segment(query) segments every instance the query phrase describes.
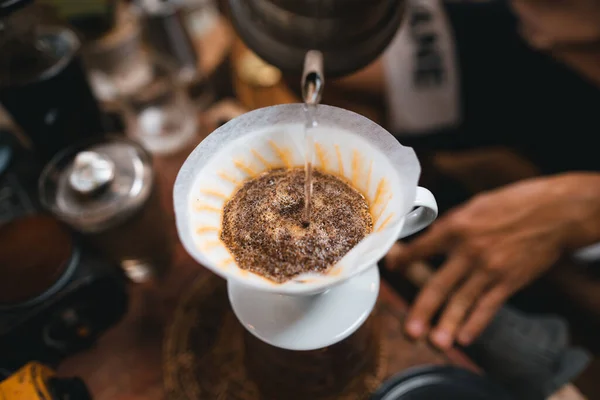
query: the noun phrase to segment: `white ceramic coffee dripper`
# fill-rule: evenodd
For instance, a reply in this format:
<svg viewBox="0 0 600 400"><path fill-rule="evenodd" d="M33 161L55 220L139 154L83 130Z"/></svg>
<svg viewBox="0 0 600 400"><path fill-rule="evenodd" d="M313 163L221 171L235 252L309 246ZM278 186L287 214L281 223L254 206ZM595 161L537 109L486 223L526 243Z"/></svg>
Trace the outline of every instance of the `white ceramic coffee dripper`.
<svg viewBox="0 0 600 400"><path fill-rule="evenodd" d="M306 147L304 139L305 116L302 103L268 107L253 111L238 117L217 129L195 148L179 171L174 190L175 213L178 232L184 247L199 263L227 280L229 298L236 316L249 331L268 344L291 350L310 350L325 347L344 339L356 330L366 319L374 307L379 292L379 274L376 264L387 252L396 240L421 230L437 217L437 204L431 192L417 185L421 167L413 150L403 146L387 131L367 118L343 109L322 105L317 108L318 127L313 129L315 168L342 177L363 193L369 201L374 221L374 232L356 246L326 274L304 274L280 285L240 268L219 238L224 205L244 181L272 168L303 166Z"/></svg>

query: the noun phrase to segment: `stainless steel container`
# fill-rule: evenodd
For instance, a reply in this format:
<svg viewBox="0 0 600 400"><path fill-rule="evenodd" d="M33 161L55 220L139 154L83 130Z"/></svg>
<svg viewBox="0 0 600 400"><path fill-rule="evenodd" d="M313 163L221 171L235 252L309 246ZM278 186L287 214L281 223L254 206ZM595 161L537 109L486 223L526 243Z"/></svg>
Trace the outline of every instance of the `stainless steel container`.
<svg viewBox="0 0 600 400"><path fill-rule="evenodd" d="M289 73L301 74L305 52L309 50L319 50L323 52L325 61L325 75L329 77L344 75L364 67L378 57L392 40L400 24L405 9L405 0L229 0L231 16L238 33L250 48L266 61Z"/></svg>
<svg viewBox="0 0 600 400"><path fill-rule="evenodd" d="M135 281L141 281L152 276L161 276L170 264L172 248L170 237L167 232L164 214L161 209L150 156L140 145L125 139L111 139L106 141L71 148L57 155L45 168L40 177L40 194L43 204L57 217L87 237L97 248L122 265L130 278Z"/></svg>

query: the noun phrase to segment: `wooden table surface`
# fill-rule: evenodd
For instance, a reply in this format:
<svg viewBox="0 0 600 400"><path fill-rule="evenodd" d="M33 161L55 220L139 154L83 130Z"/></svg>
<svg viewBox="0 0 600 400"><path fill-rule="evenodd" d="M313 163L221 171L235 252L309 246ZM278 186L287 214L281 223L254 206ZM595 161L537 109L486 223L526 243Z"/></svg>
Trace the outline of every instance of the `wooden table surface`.
<svg viewBox="0 0 600 400"><path fill-rule="evenodd" d="M93 348L78 354L64 361L60 366L58 371L61 376L78 376L84 379L91 391L95 400L143 399L148 400L164 399L162 368L162 348L165 330L170 322L179 298L199 275L211 273L199 265L186 253L181 244L177 242L172 268L165 278L156 285L131 285L129 310L120 323L104 334ZM389 322L383 329L393 329L398 332L398 345L388 350L394 353L393 372L415 365L449 363L475 368L467 358L457 351L451 351L445 354L438 353L425 342L412 342L401 334L400 321L406 309L406 305L385 282L382 282L379 301L396 310L399 316L398 320ZM172 187L178 170L188 153L189 149L176 156L154 159L161 189L164 212L169 215L169 228L172 235L176 236L172 199Z"/></svg>
<svg viewBox="0 0 600 400"><path fill-rule="evenodd" d="M67 359L59 366L58 373L63 376L79 376L86 382L95 400L132 400L136 399L155 400L166 398L163 387L162 362L162 348L166 329L170 323L180 296L189 288L196 277L210 272L199 265L186 253L181 244L177 241L172 267L166 277L159 284L148 284L130 285L130 302L128 312L120 322L102 336L94 347ZM406 311L407 305L386 283L382 281L379 301L396 311L398 319L389 319L383 329L398 332L397 346L389 349L393 360L389 367L391 374L412 366L427 364L456 364L472 369L477 369L464 355L454 349L442 355L425 342L414 342L403 336L401 326L402 317ZM173 212L172 189L179 168L195 144L174 156L166 157L155 157L155 170L158 176L164 211L169 217L169 230L176 239L176 231ZM295 101L289 91L281 87L257 89L259 96L252 96L249 88L233 76L234 82L244 108L252 108L277 103ZM234 55L234 60L244 49L238 42ZM255 104L248 104L244 99L251 98Z"/></svg>

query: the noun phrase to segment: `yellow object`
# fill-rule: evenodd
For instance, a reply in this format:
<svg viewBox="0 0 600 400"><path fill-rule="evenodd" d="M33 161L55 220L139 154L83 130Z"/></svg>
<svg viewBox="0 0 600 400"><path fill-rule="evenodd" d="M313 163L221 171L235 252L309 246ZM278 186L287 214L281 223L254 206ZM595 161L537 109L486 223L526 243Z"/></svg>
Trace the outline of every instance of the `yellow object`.
<svg viewBox="0 0 600 400"><path fill-rule="evenodd" d="M282 75L280 70L262 60L255 54L253 52L247 51L239 60L237 67L238 77L246 83L254 87L258 87L265 88L275 86L281 79Z"/></svg>
<svg viewBox="0 0 600 400"><path fill-rule="evenodd" d="M48 380L55 375L54 371L44 365L34 362L30 362L8 378L0 383L0 400L51 400L55 397L52 396L48 386Z"/></svg>

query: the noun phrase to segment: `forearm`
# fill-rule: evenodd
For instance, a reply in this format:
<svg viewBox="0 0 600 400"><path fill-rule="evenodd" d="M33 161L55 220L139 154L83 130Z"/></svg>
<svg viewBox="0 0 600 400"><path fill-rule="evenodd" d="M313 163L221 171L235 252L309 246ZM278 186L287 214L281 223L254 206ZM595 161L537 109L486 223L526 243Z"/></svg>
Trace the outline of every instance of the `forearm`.
<svg viewBox="0 0 600 400"><path fill-rule="evenodd" d="M566 210L573 222L572 230L570 230L567 245L569 250L575 251L587 246L600 242L600 172L568 172L560 175L556 178L562 181L571 181L565 186L558 185L557 190L566 192L562 195L572 198L572 204L569 205L570 210Z"/></svg>

